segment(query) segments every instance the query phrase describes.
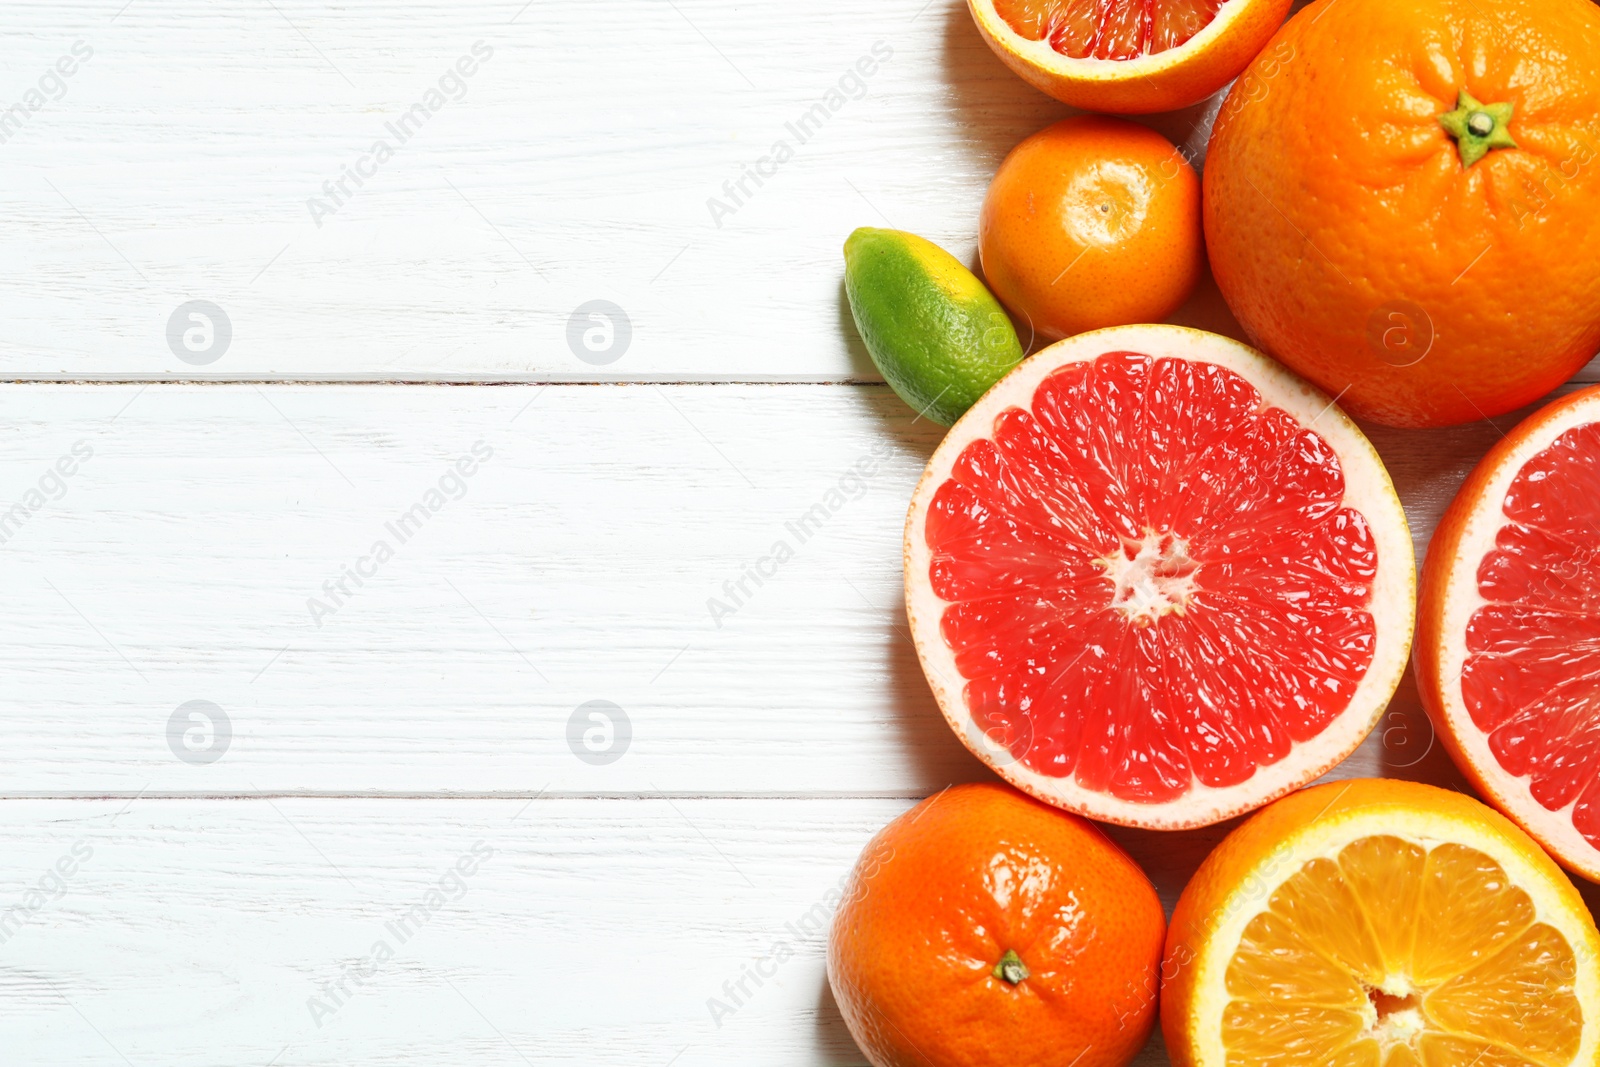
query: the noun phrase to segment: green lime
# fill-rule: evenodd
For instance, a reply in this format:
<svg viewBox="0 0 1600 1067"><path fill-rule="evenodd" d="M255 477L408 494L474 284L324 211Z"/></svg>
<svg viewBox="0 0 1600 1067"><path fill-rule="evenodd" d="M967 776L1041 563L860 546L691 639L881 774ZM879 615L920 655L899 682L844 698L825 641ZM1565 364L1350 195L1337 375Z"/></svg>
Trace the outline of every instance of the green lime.
<svg viewBox="0 0 1600 1067"><path fill-rule="evenodd" d="M844 243L846 290L855 322L871 358L897 394L916 411L947 427L1024 357L1023 350L1008 315L983 283L953 256L924 238L902 231L860 227Z"/></svg>

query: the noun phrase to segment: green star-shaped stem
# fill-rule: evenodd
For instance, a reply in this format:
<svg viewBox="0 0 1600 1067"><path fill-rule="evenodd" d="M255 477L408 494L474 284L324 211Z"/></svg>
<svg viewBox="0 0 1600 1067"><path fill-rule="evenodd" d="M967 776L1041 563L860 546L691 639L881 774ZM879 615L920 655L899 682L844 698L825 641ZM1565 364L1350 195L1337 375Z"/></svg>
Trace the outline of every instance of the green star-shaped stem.
<svg viewBox="0 0 1600 1067"><path fill-rule="evenodd" d="M993 969L992 973L994 977L1014 986L1030 976L1030 972L1014 949L1008 949Z"/></svg>
<svg viewBox="0 0 1600 1067"><path fill-rule="evenodd" d="M1513 109L1513 103L1481 104L1466 89L1460 89L1457 109L1439 115L1440 124L1456 141L1463 168L1469 168L1493 149L1518 147L1508 129Z"/></svg>

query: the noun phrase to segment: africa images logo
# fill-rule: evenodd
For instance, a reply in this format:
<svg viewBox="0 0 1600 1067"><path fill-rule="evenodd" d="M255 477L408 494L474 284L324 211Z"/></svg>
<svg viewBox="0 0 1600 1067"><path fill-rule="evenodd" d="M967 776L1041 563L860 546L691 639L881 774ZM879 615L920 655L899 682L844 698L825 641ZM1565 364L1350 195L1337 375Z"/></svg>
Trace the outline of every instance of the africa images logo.
<svg viewBox="0 0 1600 1067"><path fill-rule="evenodd" d="M436 80L436 85L429 88L397 118L384 123L384 134L373 141L368 150L349 164L341 165L339 176L323 181L322 196L312 196L306 202L313 223L320 229L327 217L334 214L355 195L351 183L358 189L396 155L398 149L411 140L431 117L444 109L450 102L464 99L468 91L468 80L495 54L492 47L480 39Z"/></svg>
<svg viewBox="0 0 1600 1067"><path fill-rule="evenodd" d="M868 79L878 73L881 65L892 58L894 51L887 41L879 40L872 45L869 54L864 54L817 100L813 102L793 121L785 122L785 130L795 138L780 137L772 144L771 151L751 164L744 165L738 177L723 182L721 197L711 196L706 203L712 223L719 229L725 220L748 203L769 178L775 177L779 168L795 157L797 147L805 145L817 135L828 121L851 101L863 99L869 92Z"/></svg>

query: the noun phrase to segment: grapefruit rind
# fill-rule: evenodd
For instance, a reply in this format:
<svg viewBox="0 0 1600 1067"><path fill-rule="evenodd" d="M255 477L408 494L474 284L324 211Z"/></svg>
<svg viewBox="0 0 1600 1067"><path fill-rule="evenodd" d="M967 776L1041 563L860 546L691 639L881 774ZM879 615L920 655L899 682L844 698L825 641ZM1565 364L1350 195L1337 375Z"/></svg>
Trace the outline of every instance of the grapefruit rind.
<svg viewBox="0 0 1600 1067"><path fill-rule="evenodd" d="M1199 869L1173 915L1164 970L1162 1024L1169 1052L1178 1067L1227 1067L1230 1061L1222 1037L1222 1016L1231 998L1224 978L1249 923L1265 908L1277 890L1313 859L1334 859L1345 846L1363 837L1390 836L1429 847L1450 842L1476 849L1498 862L1513 884L1527 892L1534 902L1536 921L1548 923L1564 936L1580 962L1573 982L1580 1005L1600 1005L1600 935L1583 899L1551 860L1526 840L1510 822L1472 799L1450 791L1409 782L1381 782L1389 796L1370 800L1362 795L1379 782L1358 780L1320 785L1263 812L1230 835ZM1569 1062L1587 1065L1600 1061L1600 1019L1586 1010L1579 1053Z"/></svg>
<svg viewBox="0 0 1600 1067"><path fill-rule="evenodd" d="M1188 106L1211 95L1242 73L1287 16L1292 0L1226 0L1208 24L1181 45L1130 59L1073 58L1057 52L1046 37L1036 41L1019 34L995 8L991 0L968 0L969 10L984 39L1009 68L1039 90L1063 102L1088 109L1131 114L1155 113Z"/></svg>
<svg viewBox="0 0 1600 1067"><path fill-rule="evenodd" d="M981 398L952 428L929 461L913 495L905 533L904 556L907 613L914 645L941 713L963 743L1002 778L1042 801L1098 820L1135 827L1178 830L1210 825L1256 808L1310 782L1335 767L1360 745L1381 717L1408 664L1414 617L1415 562L1405 515L1384 466L1370 442L1329 397L1255 350L1218 334L1170 325L1133 325L1091 331L1053 344L1024 361ZM1220 788L1193 781L1189 792L1162 804L1130 801L1079 786L1073 777L1056 778L1037 772L994 747L965 706L963 677L939 627L947 603L935 594L928 577L932 554L925 537L926 514L937 488L948 479L962 450L975 439L988 437L996 416L1010 407L1028 408L1042 379L1061 367L1119 350L1219 365L1245 377L1269 406L1280 408L1322 437L1335 450L1345 469L1345 505L1363 512L1371 527L1379 561L1369 608L1375 625L1375 655L1345 711L1315 738L1295 745L1284 759L1260 767L1244 782Z"/></svg>
<svg viewBox="0 0 1600 1067"><path fill-rule="evenodd" d="M1575 829L1571 812L1578 799L1555 811L1547 809L1532 797L1527 778L1514 778L1503 769L1489 747L1488 738L1472 721L1459 685L1466 661L1466 629L1475 611L1489 603L1479 592L1476 572L1485 556L1494 548L1499 531L1509 523L1502 509L1508 490L1523 466L1570 428L1600 420L1600 386L1564 397L1527 419L1490 451L1464 482L1431 541L1424 567L1416 658L1421 699L1454 762L1490 802L1535 839L1564 866L1590 880L1600 882L1600 852Z"/></svg>

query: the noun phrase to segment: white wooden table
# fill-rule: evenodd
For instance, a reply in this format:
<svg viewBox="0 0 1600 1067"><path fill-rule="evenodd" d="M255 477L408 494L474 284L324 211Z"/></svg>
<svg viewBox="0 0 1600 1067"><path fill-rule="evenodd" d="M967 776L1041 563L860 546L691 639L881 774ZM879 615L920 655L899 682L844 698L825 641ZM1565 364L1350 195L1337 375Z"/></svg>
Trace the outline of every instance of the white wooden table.
<svg viewBox="0 0 1600 1067"><path fill-rule="evenodd" d="M939 434L887 392L854 336L840 286L842 239L861 223L911 228L972 259L976 211L991 171L1014 142L1067 111L1010 76L976 37L960 0L813 0L803 5L692 0L384 0L16 0L1 13L0 204L6 314L0 328L0 659L4 677L0 850L0 1059L35 1065L860 1064L825 984L822 901L878 826L943 784L985 775L938 718L902 626L898 545L906 499ZM1498 435L1486 424L1428 433L1373 432L1405 499L1420 549L1461 475ZM1395 774L1456 783L1406 684L1382 728L1337 775ZM1221 829L1180 835L1114 834L1149 868L1169 906ZM708 1003L781 941L795 956L729 1016ZM781 539L796 554L727 614L707 608ZM1178 319L1237 334L1209 282ZM1199 149L1209 109L1149 120ZM608 301L627 317L583 344L590 301ZM820 501L831 518L802 544L786 524ZM849 473L869 454L883 460L870 480Z"/></svg>

